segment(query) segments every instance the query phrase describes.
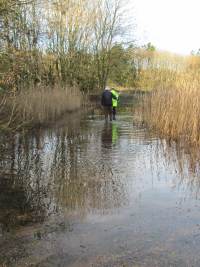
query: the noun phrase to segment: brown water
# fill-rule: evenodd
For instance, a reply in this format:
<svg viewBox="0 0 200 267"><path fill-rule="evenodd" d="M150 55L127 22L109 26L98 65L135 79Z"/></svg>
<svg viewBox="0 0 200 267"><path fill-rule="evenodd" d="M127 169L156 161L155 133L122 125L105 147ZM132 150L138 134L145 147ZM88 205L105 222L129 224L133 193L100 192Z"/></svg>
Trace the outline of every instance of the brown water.
<svg viewBox="0 0 200 267"><path fill-rule="evenodd" d="M188 150L183 146L161 140L145 128L134 124L132 116L121 114L116 122L105 124L101 117L97 116L82 118L72 118L67 122L52 129L42 130L24 135L20 134L13 136L1 136L0 187L0 266L16 266L23 267L28 266L47 267L62 266L71 267L102 266L106 267L117 266L146 266L150 267L163 266L200 266L200 196L199 191L200 185L198 151Z"/></svg>

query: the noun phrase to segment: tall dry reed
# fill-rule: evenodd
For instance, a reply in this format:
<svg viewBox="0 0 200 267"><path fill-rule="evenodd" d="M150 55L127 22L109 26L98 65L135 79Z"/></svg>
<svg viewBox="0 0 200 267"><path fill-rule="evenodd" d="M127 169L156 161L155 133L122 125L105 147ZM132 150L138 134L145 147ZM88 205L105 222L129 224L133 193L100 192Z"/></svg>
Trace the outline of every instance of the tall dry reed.
<svg viewBox="0 0 200 267"><path fill-rule="evenodd" d="M4 118L4 127L8 126L9 128L13 125L19 127L22 125L27 124L31 126L34 126L38 124L45 124L56 120L64 114L68 112L76 111L81 107L82 97L80 91L76 88L63 88L59 86L51 88L42 86L41 87L31 88L26 90L22 90L11 97L10 96L6 106L7 114L7 118Z"/></svg>
<svg viewBox="0 0 200 267"><path fill-rule="evenodd" d="M144 114L144 118L147 123L153 128L159 130L160 133L164 135L174 139L178 139L182 138L189 142L196 144L200 144L200 80L198 76L191 73L179 73L174 81L173 86L171 83L169 88L166 83L164 87L161 85L162 89L158 89L154 91L148 96L145 99Z"/></svg>

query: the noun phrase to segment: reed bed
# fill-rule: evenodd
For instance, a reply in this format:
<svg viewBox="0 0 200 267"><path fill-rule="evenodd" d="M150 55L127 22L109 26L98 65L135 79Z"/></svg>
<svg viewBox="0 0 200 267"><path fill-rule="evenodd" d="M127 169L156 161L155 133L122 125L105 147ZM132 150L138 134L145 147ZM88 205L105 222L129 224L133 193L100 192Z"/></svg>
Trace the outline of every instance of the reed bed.
<svg viewBox="0 0 200 267"><path fill-rule="evenodd" d="M167 83L163 86L161 83L161 88L151 92L152 93L145 98L144 115L144 119L148 124L152 128L157 129L161 134L173 139L177 140L182 139L190 143L196 144L200 144L200 80L198 76L191 73L185 73L178 74L172 85L168 86Z"/></svg>
<svg viewBox="0 0 200 267"><path fill-rule="evenodd" d="M81 108L82 97L80 91L76 88L63 88L59 86L51 88L42 86L35 88L31 88L27 90L22 90L11 96L7 97L2 120L5 123L2 123L4 128L13 126L18 128L25 125L33 126L46 124L57 120L66 113L72 112L77 110Z"/></svg>

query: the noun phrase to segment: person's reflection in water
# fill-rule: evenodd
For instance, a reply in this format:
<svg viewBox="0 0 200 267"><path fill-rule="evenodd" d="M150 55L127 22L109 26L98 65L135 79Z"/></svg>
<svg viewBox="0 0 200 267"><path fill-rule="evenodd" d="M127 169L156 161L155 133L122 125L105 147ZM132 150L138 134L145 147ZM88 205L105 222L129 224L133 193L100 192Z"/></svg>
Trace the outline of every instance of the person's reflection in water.
<svg viewBox="0 0 200 267"><path fill-rule="evenodd" d="M116 144L119 137L118 125L116 123L112 123L112 144Z"/></svg>
<svg viewBox="0 0 200 267"><path fill-rule="evenodd" d="M117 141L119 136L118 135L118 125L114 123L106 123L105 122L104 127L102 130L101 139L102 143L102 147L108 148L112 148L113 143L114 144L116 144Z"/></svg>

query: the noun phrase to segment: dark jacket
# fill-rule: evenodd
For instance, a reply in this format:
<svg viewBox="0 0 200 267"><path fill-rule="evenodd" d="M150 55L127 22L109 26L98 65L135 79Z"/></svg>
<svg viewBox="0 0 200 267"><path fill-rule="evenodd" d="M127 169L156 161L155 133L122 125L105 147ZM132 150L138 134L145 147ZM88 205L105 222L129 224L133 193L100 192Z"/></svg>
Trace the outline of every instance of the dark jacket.
<svg viewBox="0 0 200 267"><path fill-rule="evenodd" d="M107 90L104 90L103 94L102 92L101 102L102 106L112 106L112 95L111 91Z"/></svg>

